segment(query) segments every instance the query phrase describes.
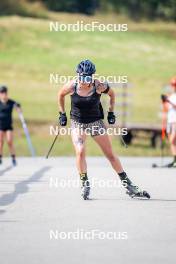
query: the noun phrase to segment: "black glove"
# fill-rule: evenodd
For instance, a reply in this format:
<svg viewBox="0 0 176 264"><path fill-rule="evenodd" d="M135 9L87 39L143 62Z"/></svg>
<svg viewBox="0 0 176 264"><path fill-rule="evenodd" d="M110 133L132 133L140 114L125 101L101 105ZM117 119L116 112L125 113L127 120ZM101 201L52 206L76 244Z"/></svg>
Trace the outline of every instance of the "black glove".
<svg viewBox="0 0 176 264"><path fill-rule="evenodd" d="M115 124L116 120L116 118L114 114L114 112L108 112L108 114L107 119L109 124Z"/></svg>
<svg viewBox="0 0 176 264"><path fill-rule="evenodd" d="M164 103L168 101L168 97L166 95L162 94L161 97L162 102Z"/></svg>
<svg viewBox="0 0 176 264"><path fill-rule="evenodd" d="M66 126L67 124L67 118L66 113L59 112L60 116L59 117L59 122L60 126Z"/></svg>

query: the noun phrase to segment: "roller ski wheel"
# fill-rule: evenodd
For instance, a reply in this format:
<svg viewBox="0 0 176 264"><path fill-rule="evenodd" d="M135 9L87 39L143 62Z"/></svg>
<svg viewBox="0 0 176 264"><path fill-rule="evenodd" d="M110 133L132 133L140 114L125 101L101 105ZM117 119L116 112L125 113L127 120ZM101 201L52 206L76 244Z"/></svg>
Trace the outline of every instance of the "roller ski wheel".
<svg viewBox="0 0 176 264"><path fill-rule="evenodd" d="M87 181L83 183L82 190L82 194L81 194L83 198L83 200L89 200L90 190L90 185L89 181Z"/></svg>
<svg viewBox="0 0 176 264"><path fill-rule="evenodd" d="M139 198L150 199L150 195L145 191L141 191L137 193L132 192L128 190L126 193L132 198Z"/></svg>

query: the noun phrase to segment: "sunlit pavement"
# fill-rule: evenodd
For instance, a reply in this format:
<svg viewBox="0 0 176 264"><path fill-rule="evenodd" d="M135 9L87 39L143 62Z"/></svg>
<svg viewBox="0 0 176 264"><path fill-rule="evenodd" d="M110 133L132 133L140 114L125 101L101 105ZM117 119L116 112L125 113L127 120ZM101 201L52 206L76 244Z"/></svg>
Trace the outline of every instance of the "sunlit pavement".
<svg viewBox="0 0 176 264"><path fill-rule="evenodd" d="M43 158L32 159L28 158L18 158L18 167L12 168L9 159L5 159L0 169L0 263L5 264L53 264L57 263L72 264L84 263L91 264L98 263L119 264L144 263L148 264L153 263L175 263L176 255L175 247L176 243L176 169L154 169L150 167L153 162L161 163L159 158L122 158L122 162L129 176L135 184L148 191L151 195L151 200L134 200L127 196L124 190L116 179L116 175L107 161L102 158L88 158L88 174L93 186L89 201L83 201L81 198L74 158L66 158L51 158L47 160ZM116 239L107 237L109 233L116 234ZM86 237L87 232L97 234L93 237Z"/></svg>

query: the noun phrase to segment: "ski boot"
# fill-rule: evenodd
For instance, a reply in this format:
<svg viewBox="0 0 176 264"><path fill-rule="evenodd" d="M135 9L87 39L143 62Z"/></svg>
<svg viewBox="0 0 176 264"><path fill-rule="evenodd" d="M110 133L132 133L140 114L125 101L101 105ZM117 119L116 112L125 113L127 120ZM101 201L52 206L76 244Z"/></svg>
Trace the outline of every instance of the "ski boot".
<svg viewBox="0 0 176 264"><path fill-rule="evenodd" d="M129 186L131 187L126 189L128 190L127 191L126 193L132 198L145 198L150 199L150 195L145 191L142 191L141 188L140 190L138 186L133 186L135 185L131 186ZM132 190L131 188L132 187Z"/></svg>
<svg viewBox="0 0 176 264"><path fill-rule="evenodd" d="M145 198L150 199L150 195L145 191L142 191L138 186L134 185L131 181L127 176L126 173L125 174L119 175L122 182L122 185L127 189L126 193L132 198Z"/></svg>
<svg viewBox="0 0 176 264"><path fill-rule="evenodd" d="M176 168L176 161L173 161L173 162L166 165L167 168Z"/></svg>
<svg viewBox="0 0 176 264"><path fill-rule="evenodd" d="M84 200L88 200L89 199L90 189L90 184L88 180L87 180L83 182L82 185L82 194L81 194Z"/></svg>
<svg viewBox="0 0 176 264"><path fill-rule="evenodd" d="M83 173L80 173L80 178L82 186L81 189L82 189L81 194L84 200L88 200L89 199L90 189L90 184L88 180L87 172Z"/></svg>
<svg viewBox="0 0 176 264"><path fill-rule="evenodd" d="M12 155L12 162L13 166L17 166L17 164L16 160L15 155Z"/></svg>

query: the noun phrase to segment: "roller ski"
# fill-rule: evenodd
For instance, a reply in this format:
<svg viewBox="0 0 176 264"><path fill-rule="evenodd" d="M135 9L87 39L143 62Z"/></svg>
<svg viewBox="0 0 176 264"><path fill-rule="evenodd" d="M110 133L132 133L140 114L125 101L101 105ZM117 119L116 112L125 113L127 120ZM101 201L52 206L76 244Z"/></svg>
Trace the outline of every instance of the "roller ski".
<svg viewBox="0 0 176 264"><path fill-rule="evenodd" d="M169 168L176 168L176 161L173 161L173 162L166 165L168 169Z"/></svg>
<svg viewBox="0 0 176 264"><path fill-rule="evenodd" d="M131 190L131 189L126 192L131 198L145 198L150 199L150 195L145 191L142 191L138 188L140 187L134 186L132 186L138 189L138 191L134 190Z"/></svg>
<svg viewBox="0 0 176 264"><path fill-rule="evenodd" d="M138 186L134 185L131 181L127 176L126 173L122 173L121 176L119 173L120 178L122 182L122 184L126 189L127 190L126 193L127 194L132 198L143 198L150 199L150 195L145 191L142 191Z"/></svg>
<svg viewBox="0 0 176 264"><path fill-rule="evenodd" d="M88 180L84 182L83 181L82 187L82 191L81 196L82 196L84 200L89 200L90 190L90 184Z"/></svg>
<svg viewBox="0 0 176 264"><path fill-rule="evenodd" d="M169 164L163 165L158 165L154 163L153 165L152 163L152 168L176 168L176 161L170 163Z"/></svg>

